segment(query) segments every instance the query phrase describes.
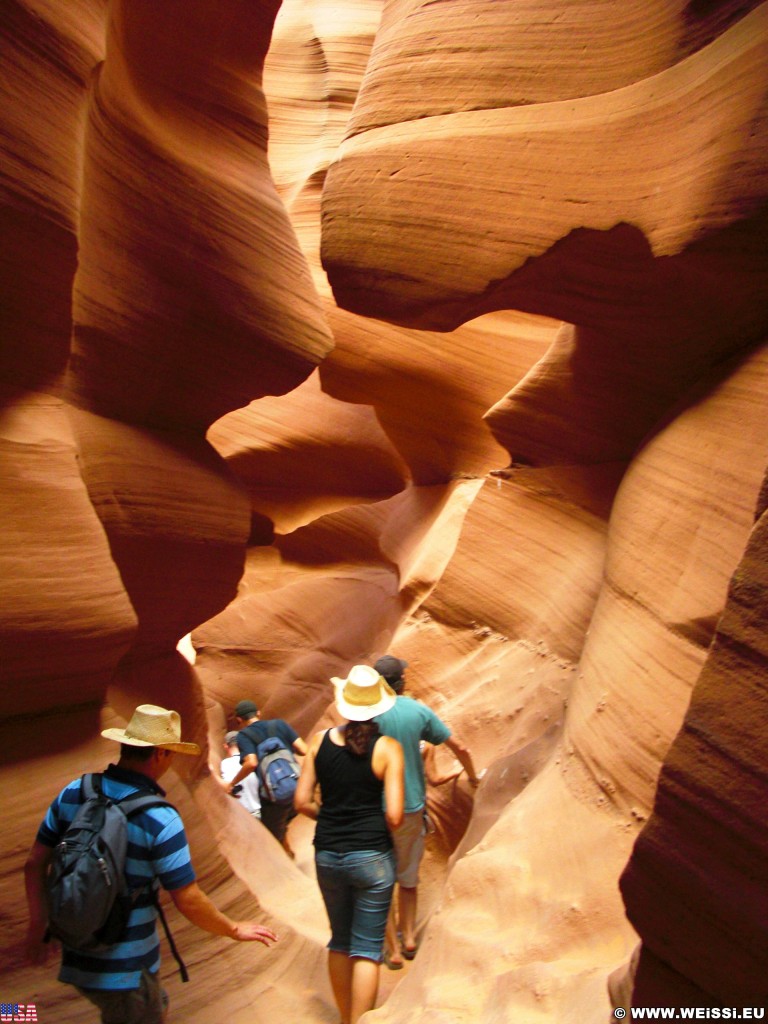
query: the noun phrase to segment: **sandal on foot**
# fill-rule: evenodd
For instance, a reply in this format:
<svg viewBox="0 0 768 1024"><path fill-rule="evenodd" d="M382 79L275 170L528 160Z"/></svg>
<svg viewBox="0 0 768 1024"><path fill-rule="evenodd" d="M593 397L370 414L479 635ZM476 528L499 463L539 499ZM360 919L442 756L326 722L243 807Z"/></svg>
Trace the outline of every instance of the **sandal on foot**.
<svg viewBox="0 0 768 1024"><path fill-rule="evenodd" d="M403 969L404 965L402 961L397 961L392 959L392 954L385 950L383 956L384 961L388 969L395 971Z"/></svg>
<svg viewBox="0 0 768 1024"><path fill-rule="evenodd" d="M407 960L411 961L414 959L418 949L418 946L410 948L403 946L402 949L402 954Z"/></svg>

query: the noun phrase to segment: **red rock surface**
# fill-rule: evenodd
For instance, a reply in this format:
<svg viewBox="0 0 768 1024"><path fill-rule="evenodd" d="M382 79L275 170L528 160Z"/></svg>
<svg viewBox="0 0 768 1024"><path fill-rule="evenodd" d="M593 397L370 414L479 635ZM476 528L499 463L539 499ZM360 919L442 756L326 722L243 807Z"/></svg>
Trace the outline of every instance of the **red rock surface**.
<svg viewBox="0 0 768 1024"><path fill-rule="evenodd" d="M329 676L392 649L410 661L411 693L429 702L469 744L486 777L475 794L462 778L429 790L434 824L421 889L421 952L403 973L384 972L377 1022L605 1022L616 1005L766 1005L765 691L766 687L765 472L768 459L768 224L768 3L376 0L223 0L10 0L0 11L0 94L2 98L0 411L2 803L9 839L2 852L6 1000L37 1002L39 1020L90 1021L90 1008L46 971L23 966L21 864L49 798L69 777L103 765L115 751L98 733L144 699L176 707L209 755L174 775L170 793L185 815L202 886L234 914L259 916L282 934L273 952L210 939L170 915L193 978L183 987L165 955L173 1019L336 1021L325 969L326 920L312 874L311 823L292 824L296 863L212 781L232 705L245 695L307 734L331 721ZM191 632L194 668L175 648ZM454 767L443 748L436 769Z"/></svg>

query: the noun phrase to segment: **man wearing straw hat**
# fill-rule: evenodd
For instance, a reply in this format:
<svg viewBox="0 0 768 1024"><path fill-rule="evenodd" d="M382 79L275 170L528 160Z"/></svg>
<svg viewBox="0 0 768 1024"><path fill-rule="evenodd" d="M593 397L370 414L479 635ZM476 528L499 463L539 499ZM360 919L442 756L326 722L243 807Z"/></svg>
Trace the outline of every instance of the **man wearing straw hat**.
<svg viewBox="0 0 768 1024"><path fill-rule="evenodd" d="M258 941L268 946L277 936L270 930L254 922L235 922L218 910L197 884L181 816L171 805L161 805L139 810L128 818L128 850L124 872L130 890L136 894L122 940L104 949L81 951L63 946L59 980L73 985L102 1011L102 1024L159 1024L166 1019L168 999L159 982L160 954L153 889L158 883L169 892L178 910L195 925L212 934L226 936L238 941ZM199 745L181 740L180 714L151 704L138 706L126 729L105 729L101 735L122 744L119 762L108 766L101 778L103 795L118 801L134 793L165 794L158 781L172 763L175 754L200 755ZM52 854L82 802L82 779L78 778L65 787L53 801L40 827L25 866L29 921L26 953L33 964L47 961L45 881Z"/></svg>

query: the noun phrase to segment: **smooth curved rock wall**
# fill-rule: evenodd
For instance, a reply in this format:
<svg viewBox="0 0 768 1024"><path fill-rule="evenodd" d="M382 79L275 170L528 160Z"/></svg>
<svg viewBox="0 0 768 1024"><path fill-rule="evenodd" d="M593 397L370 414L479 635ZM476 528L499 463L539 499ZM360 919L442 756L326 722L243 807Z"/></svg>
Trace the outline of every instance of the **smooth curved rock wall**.
<svg viewBox="0 0 768 1024"><path fill-rule="evenodd" d="M322 259L338 304L403 326L456 331L481 313L509 307L566 320L547 353L485 416L511 461L500 480L566 505L565 530L553 527L534 565L505 574L497 548L521 538L518 560L536 553L537 528L515 516L507 527L481 530L464 594L452 576L485 501L474 502L452 563L402 635L405 654L418 651L420 669L430 675L427 636L435 634L437 664L445 662L445 640L479 621L488 644L526 643L550 656L562 649L564 623L583 622L567 687L547 704L538 690L541 721L515 732L513 694L522 674L518 655L498 653L492 677L505 693L493 706L509 722L485 749L498 771L478 793L473 821L454 859L439 912L429 927L418 967L399 987L379 1019L405 1020L409 1004L459 1020L496 1020L500 1003L508 1019L565 1019L576 1011L609 1014L608 967L628 957L634 943L619 897L614 868L632 852L635 835L651 811L658 772L684 716L751 527L754 504L765 471L766 183L766 5L611 7L585 3L554 11L551 5L433 4L388 4L345 139L327 176L322 203ZM665 963L690 983L701 928L710 943L707 961L740 959L734 921L717 941L703 905L686 913L671 945L658 909L651 913L643 881L669 873L670 841L639 844L630 915L643 941L635 999L646 1004L685 1002L664 973ZM469 674L474 690L468 731L487 739L481 699L492 680L470 660L459 660L451 691L459 704ZM603 551L591 565L580 559L574 526L587 507L601 518ZM757 998L751 953L730 976L727 1005ZM750 902L753 868L726 869L728 899ZM594 46L573 75L568 59L588 22ZM724 1000L726 989L698 968L699 1000ZM639 18L654 41L627 54L632 19ZM485 72L497 62L512 68L492 98ZM538 96L526 61L529 46L538 46L542 85ZM683 841L666 800L656 829ZM460 60L472 85L451 95L449 83ZM432 33L449 51L442 61L423 43ZM477 893L494 891L497 911L477 908ZM525 615L508 626L518 591L526 596ZM753 692L750 715L759 733L761 699ZM718 873L710 857L706 886L718 889ZM761 832L738 835L762 849ZM751 936L758 926L747 910L744 925ZM651 906L667 905L658 885ZM460 984L468 968L476 984Z"/></svg>
<svg viewBox="0 0 768 1024"><path fill-rule="evenodd" d="M49 799L70 777L105 765L118 751L98 737L101 726L126 720L137 703L148 700L180 709L186 734L208 749L209 707L197 674L175 649L182 637L226 605L236 593L249 537L267 543L273 532L266 520L253 522L246 492L204 435L212 420L258 396L290 390L304 380L333 344L304 258L269 174L261 71L278 3L217 5L215 34L206 4L49 3L45 0L11 0L0 13L3 148L0 205L3 230L0 394L3 536L0 546L3 812L13 841L3 848L4 901L9 923L3 943L10 999L37 1003L41 1019L90 1020L89 1005L55 981L55 973L22 965L24 918L21 865ZM175 919L175 932L190 963L210 958L208 971L192 970L196 984L171 993L177 1012L189 1019L211 1000L234 1020L243 1000L224 983L233 974L252 974L254 993L299 1015L311 997L294 970L323 972L319 943L281 920L281 945L271 953L209 939ZM236 917L274 918L237 874L223 834L243 827L236 808L212 780L204 757L183 769L170 791L185 815L202 885ZM266 843L261 856L261 876L276 895L287 872L278 846ZM317 895L297 870L291 891ZM264 983L274 968L284 981Z"/></svg>
<svg viewBox="0 0 768 1024"><path fill-rule="evenodd" d="M764 858L765 824L760 810L767 798L763 750L766 688L768 684L768 579L766 573L766 489L764 485L747 548L730 582L727 605L718 625L709 657L694 692L686 719L664 762L651 818L639 838L620 883L628 911L645 941L638 961L634 994L637 1005L710 1005L764 1007L768 988L763 967L768 950ZM664 905L664 922L659 921L659 906Z"/></svg>

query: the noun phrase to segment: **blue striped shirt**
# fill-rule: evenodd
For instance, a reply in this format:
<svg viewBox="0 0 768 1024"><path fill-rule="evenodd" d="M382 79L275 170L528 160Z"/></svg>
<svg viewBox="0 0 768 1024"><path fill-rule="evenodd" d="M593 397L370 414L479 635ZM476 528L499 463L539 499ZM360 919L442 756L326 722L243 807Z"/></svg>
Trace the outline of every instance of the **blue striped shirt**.
<svg viewBox="0 0 768 1024"><path fill-rule="evenodd" d="M102 951L79 951L63 946L59 980L87 989L118 990L139 988L141 971L157 972L160 964L160 949L156 926L157 912L153 904L150 888L159 884L168 890L179 889L196 880L182 819L174 807L150 807L128 818L128 845L125 872L129 890L140 890L130 914L124 940ZM52 803L38 832L37 840L44 845L55 848L81 805L81 778L65 787ZM140 790L165 795L160 786L144 775L110 765L102 778L102 788L106 796L119 800Z"/></svg>

